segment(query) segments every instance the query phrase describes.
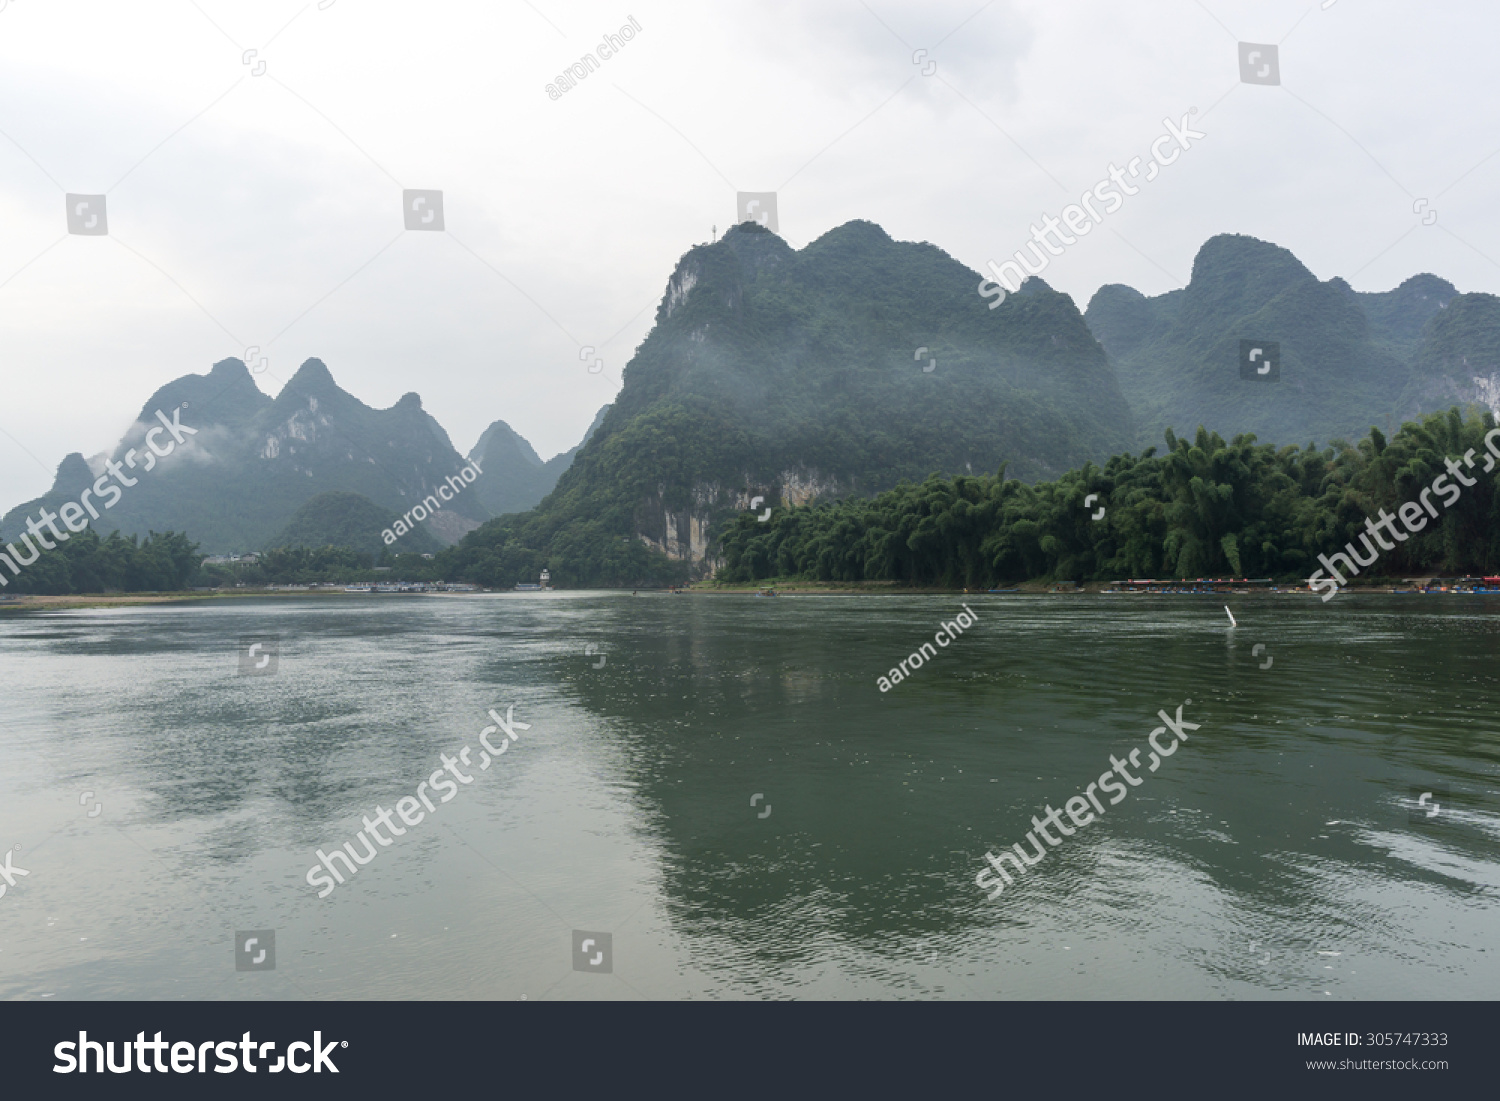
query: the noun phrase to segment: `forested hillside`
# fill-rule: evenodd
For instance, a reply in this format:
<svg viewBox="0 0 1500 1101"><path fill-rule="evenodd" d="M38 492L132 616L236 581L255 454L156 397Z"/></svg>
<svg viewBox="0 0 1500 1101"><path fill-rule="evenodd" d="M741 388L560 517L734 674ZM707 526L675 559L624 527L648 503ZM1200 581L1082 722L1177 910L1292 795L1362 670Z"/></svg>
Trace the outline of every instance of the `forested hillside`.
<svg viewBox="0 0 1500 1101"><path fill-rule="evenodd" d="M711 569L716 531L759 495L770 506L869 494L936 471L951 474L994 470L1004 463L1021 478L1053 477L1090 458L1101 460L1134 439L1134 426L1105 356L1071 299L1033 279L993 311L977 292L981 277L932 245L896 242L870 222L850 222L797 251L754 223L735 226L719 243L692 248L677 265L658 309L655 326L625 370L623 387L598 430L550 495L533 513L491 522L466 538L447 560L498 585L528 578L544 565L568 585L625 585L678 578Z"/></svg>
<svg viewBox="0 0 1500 1101"><path fill-rule="evenodd" d="M266 548L304 548L341 547L375 559L387 549L382 533L392 528L399 516L356 493L333 491L315 496L300 507L286 527L266 542ZM389 545L392 553L434 553L444 546L419 525Z"/></svg>
<svg viewBox="0 0 1500 1101"><path fill-rule="evenodd" d="M1031 485L1003 476L930 477L869 499L780 511L766 524L745 516L724 534L724 580L745 581L794 577L832 581L892 580L914 585L985 588L1036 578L1079 581L1128 578L1271 577L1301 581L1318 568L1317 555L1338 550L1365 532L1365 521L1414 498L1445 470L1445 458L1486 457L1484 436L1495 424L1492 415L1464 417L1455 409L1404 425L1389 441L1376 429L1357 444L1318 449L1264 445L1243 434L1228 442L1201 428L1192 440L1166 433L1166 451L1116 456L1102 466L1088 464L1055 481ZM1396 544L1366 574L1399 577L1425 573L1493 575L1500 571L1500 501L1493 475L1474 467L1478 481L1421 533Z"/></svg>
<svg viewBox="0 0 1500 1101"><path fill-rule="evenodd" d="M1226 573L1297 574L1377 490L1362 463L1427 463L1438 439L1457 440L1452 422L1500 408L1500 300L1422 273L1383 293L1356 292L1339 277L1320 282L1289 250L1248 236L1218 235L1200 248L1188 287L1150 298L1126 286L1102 286L1082 315L1071 298L1032 278L992 309L978 275L932 244L893 241L878 225L854 220L798 250L752 222L684 253L667 283L651 330L628 364L617 400L599 412L580 446L546 462L504 421L494 421L469 453L482 473L391 551L439 553L434 576L504 588L549 570L558 586L655 586L714 574L753 579L781 574L971 584L1007 578ZM185 445L138 476L95 524L105 532L185 531L208 552L345 548L353 558L285 559L275 576L328 575L386 552L378 534L466 463L414 393L379 411L341 390L322 361L309 359L273 400L260 391L243 363L230 359L161 387L110 455L66 457L49 494L11 510L0 523L0 545L22 537L25 519L78 498L110 461L126 463L161 409L187 425ZM1474 535L1450 529L1404 544L1389 568L1481 568ZM1279 381L1243 377L1240 342L1279 344ZM1109 497L1107 520L1082 522L1069 502L1074 486ZM1456 405L1457 411L1402 430L1387 449L1379 429ZM1173 434L1208 424L1232 441L1199 429L1192 443ZM1131 454L1165 437L1168 451Z"/></svg>
<svg viewBox="0 0 1500 1101"><path fill-rule="evenodd" d="M1475 404L1500 412L1500 299L1484 293L1460 294L1452 284L1431 274L1414 275L1389 292L1356 292L1340 277L1320 282L1289 250L1248 236L1223 235L1208 240L1198 252L1188 287L1149 298L1126 286L1106 285L1096 292L1085 315L1090 328L1107 351L1140 427L1139 447L1159 439L1163 429L1210 424L1230 433L1250 432L1266 443L1301 444L1361 436L1371 425L1386 427L1453 405ZM1242 378L1239 368L1240 341L1279 346L1280 376L1277 381Z"/></svg>
<svg viewBox="0 0 1500 1101"><path fill-rule="evenodd" d="M1160 439L1164 429L1186 430L1203 423L1234 433L1253 433L1266 442L1284 444L1352 438L1398 414L1401 395L1410 381L1411 338L1456 290L1436 279L1429 295L1392 292L1386 296L1360 296L1339 278L1321 282L1288 250L1248 236L1224 235L1209 239L1197 253L1188 287L1152 298L1119 284L1099 288L1085 313L1091 330L1107 351L1140 427L1138 446ZM1280 380L1243 379L1240 370L1240 340L1279 344Z"/></svg>

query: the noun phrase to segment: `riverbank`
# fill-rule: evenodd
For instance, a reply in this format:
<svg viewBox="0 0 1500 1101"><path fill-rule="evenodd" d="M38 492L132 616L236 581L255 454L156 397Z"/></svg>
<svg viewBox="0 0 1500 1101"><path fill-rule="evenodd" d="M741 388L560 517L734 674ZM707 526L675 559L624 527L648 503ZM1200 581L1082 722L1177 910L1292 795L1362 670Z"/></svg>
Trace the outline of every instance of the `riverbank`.
<svg viewBox="0 0 1500 1101"><path fill-rule="evenodd" d="M22 595L0 599L0 612L44 609L49 610L59 610L96 607L117 607L155 604L184 603L213 598L222 594L189 592L183 593L94 594L48 595Z"/></svg>
<svg viewBox="0 0 1500 1101"><path fill-rule="evenodd" d="M65 610L88 608L121 607L160 604L182 604L251 597L285 596L300 597L345 594L342 587L336 589L289 591L282 589L240 589L230 590L96 594L40 595L31 594L0 597L0 613L10 611Z"/></svg>
<svg viewBox="0 0 1500 1101"><path fill-rule="evenodd" d="M777 581L742 583L694 582L679 590L681 594L750 595L769 589L780 595L848 595L937 596L1006 594L1029 595L1198 595L1202 596L1315 595L1305 586L1290 585L1265 588L1189 591L1184 587L1165 594L1157 590L1130 591L1113 582L1092 582L1074 586L1063 582L1027 581L1002 590L957 589L911 586L889 581L857 582ZM114 594L22 595L0 596L0 611L48 611L197 602L254 597L312 597L348 595L342 586L290 590L283 587L227 590ZM1421 582L1402 582L1346 588L1341 595L1391 595L1396 593L1422 595ZM633 589L633 593L668 594L667 589ZM477 594L436 592L416 595L464 596ZM1448 595L1456 590L1433 588L1428 595ZM478 591L482 593L510 593L510 589ZM626 590L591 590L598 592L622 592Z"/></svg>
<svg viewBox="0 0 1500 1101"><path fill-rule="evenodd" d="M1001 594L1034 595L1135 595L1149 593L1161 595L1163 589L1171 590L1170 595L1203 595L1232 596L1282 594L1314 595L1305 584L1193 590L1194 582L1159 582L1150 589L1137 590L1118 582L1061 583L1052 581L1023 581L1001 589L949 588L903 585L897 582L822 582L802 580L773 579L747 583L695 582L684 587L682 592L745 595L769 589L781 594L976 595ZM1410 591L1413 584L1403 580L1347 589L1343 592L1382 594Z"/></svg>

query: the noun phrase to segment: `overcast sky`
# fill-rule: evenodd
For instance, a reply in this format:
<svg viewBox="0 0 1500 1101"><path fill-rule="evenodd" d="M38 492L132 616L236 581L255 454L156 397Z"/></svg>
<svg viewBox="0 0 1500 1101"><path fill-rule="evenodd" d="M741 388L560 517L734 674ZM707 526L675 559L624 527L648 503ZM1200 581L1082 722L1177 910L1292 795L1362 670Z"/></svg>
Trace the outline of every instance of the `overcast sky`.
<svg viewBox="0 0 1500 1101"><path fill-rule="evenodd" d="M504 418L546 458L575 444L600 406L611 400L680 254L734 222L736 191L777 191L781 235L797 248L852 218L876 221L897 239L931 241L976 270L1021 248L1032 220L1061 209L1194 108L1193 126L1207 135L1043 273L1083 308L1101 283L1126 283L1153 295L1183 284L1201 242L1219 232L1249 233L1289 248L1322 279L1341 274L1360 290L1387 290L1416 272L1436 272L1467 292L1500 290L1500 155L1495 4L1318 0L1032 2L971 0L681 3L476 0L0 0L0 512L47 489L64 454L109 449L157 386L258 345L268 362L257 382L272 395L306 357L321 357L346 391L381 409L414 390L465 453L491 421ZM587 78L554 102L545 86L632 17L642 30ZM64 194L106 194L108 236L69 235ZM442 190L445 232L404 230L402 190ZM1279 45L1280 85L1242 83L1238 42ZM584 345L605 363L597 374L579 357Z"/></svg>

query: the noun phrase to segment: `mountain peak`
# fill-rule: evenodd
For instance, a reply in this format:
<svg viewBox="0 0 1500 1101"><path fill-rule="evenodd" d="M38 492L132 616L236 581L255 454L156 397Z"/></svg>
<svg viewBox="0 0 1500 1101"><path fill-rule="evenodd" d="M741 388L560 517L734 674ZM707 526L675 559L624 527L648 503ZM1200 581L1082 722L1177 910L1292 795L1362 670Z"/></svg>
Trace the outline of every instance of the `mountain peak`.
<svg viewBox="0 0 1500 1101"><path fill-rule="evenodd" d="M250 372L246 364L240 359L236 357L230 357L214 363L208 376L210 379L221 380L226 383L238 379L240 375L249 376Z"/></svg>
<svg viewBox="0 0 1500 1101"><path fill-rule="evenodd" d="M1248 278L1252 282L1273 281L1283 286L1291 282L1315 281L1316 277L1286 248L1248 235L1234 234L1220 234L1208 239L1200 248L1194 260L1191 282L1212 281L1231 273Z"/></svg>
<svg viewBox="0 0 1500 1101"><path fill-rule="evenodd" d="M769 261L791 255L795 252L779 235L753 222L744 222L730 228L716 246L710 246L710 251L727 251L738 258L745 278L750 279Z"/></svg>
<svg viewBox="0 0 1500 1101"><path fill-rule="evenodd" d="M306 359L289 381L288 386L296 385L300 390L314 390L339 389L330 371L321 359L315 357Z"/></svg>
<svg viewBox="0 0 1500 1101"><path fill-rule="evenodd" d="M77 486L86 485L94 479L94 475L88 463L80 452L72 452L65 456L58 466L52 489L52 493L71 493Z"/></svg>
<svg viewBox="0 0 1500 1101"><path fill-rule="evenodd" d="M543 462L530 443L518 434L503 420L496 420L484 431L469 454L469 458L482 464L490 464L494 461L519 461L527 468L542 468Z"/></svg>
<svg viewBox="0 0 1500 1101"><path fill-rule="evenodd" d="M810 244L817 245L825 243L857 243L880 246L892 243L893 239L879 224L863 219L854 219L828 231Z"/></svg>
<svg viewBox="0 0 1500 1101"><path fill-rule="evenodd" d="M1449 281L1430 273L1419 273L1403 281L1394 291L1426 298L1434 298L1446 302L1459 294L1457 288Z"/></svg>

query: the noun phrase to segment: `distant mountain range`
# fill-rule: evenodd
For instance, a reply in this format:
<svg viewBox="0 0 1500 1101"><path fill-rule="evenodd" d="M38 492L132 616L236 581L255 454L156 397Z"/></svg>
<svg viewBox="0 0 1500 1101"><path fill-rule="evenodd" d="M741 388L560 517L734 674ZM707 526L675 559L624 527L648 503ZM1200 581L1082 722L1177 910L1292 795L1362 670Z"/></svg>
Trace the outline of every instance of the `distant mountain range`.
<svg viewBox="0 0 1500 1101"><path fill-rule="evenodd" d="M1387 430L1422 413L1470 403L1500 408L1500 299L1488 294L1461 294L1449 283L1431 274L1415 275L1387 293L1357 293L1341 277L1320 281L1286 249L1247 236L1225 235L1209 239L1198 252L1187 288L1148 298L1128 286L1108 285L1098 289L1084 314L1090 329L1107 352L1138 422L1140 446L1159 443L1166 427L1187 433L1202 425L1227 436L1253 432L1261 441L1283 445L1360 438L1373 426ZM1279 347L1279 381L1241 378L1240 342Z"/></svg>
<svg viewBox="0 0 1500 1101"><path fill-rule="evenodd" d="M1190 435L1201 424L1230 438L1243 432L1280 445L1353 439L1433 409L1476 402L1495 408L1500 390L1500 298L1459 292L1435 275L1417 275L1388 293L1357 293L1343 279L1318 280L1286 249L1247 236L1216 236L1201 247L1187 288L1151 298L1118 284L1102 287L1082 315L1071 298L1032 278L990 310L980 276L932 245L895 242L872 223L854 221L797 250L754 224L736 226L718 243L690 249L669 279L652 330L626 369L616 404L550 496L533 513L489 522L460 543L452 569L500 585L545 566L568 584L634 584L709 572L716 563L715 533L735 513L875 493L903 480L997 470L1030 482L1124 451L1160 445L1165 428ZM680 566L674 573L624 549L644 545ZM919 525L904 535L910 552L934 536ZM1245 348L1257 356L1246 378L1239 361ZM1278 373L1260 370L1273 355Z"/></svg>
<svg viewBox="0 0 1500 1101"><path fill-rule="evenodd" d="M1122 284L1101 287L1082 314L1072 299L1033 277L992 309L979 275L931 244L893 241L878 225L855 220L798 250L754 223L733 227L720 241L688 250L667 281L653 327L627 366L618 400L601 411L578 447L545 462L504 420L492 423L468 454L483 474L423 520L394 550L449 544L447 572L499 585L530 578L543 566L565 584L626 584L706 573L717 562L716 532L735 514L871 494L930 476L1005 472L1024 481L1051 479L1091 461L1158 444L1166 428L1190 435L1200 424L1229 438L1246 432L1278 445L1350 439L1456 403L1500 407L1500 297L1464 293L1432 274L1415 275L1387 293L1357 293L1340 277L1320 281L1286 249L1248 236L1218 235L1201 246L1187 287L1150 298ZM259 391L242 361L230 359L161 387L112 454L64 459L52 491L0 518L0 542L16 538L37 507L57 508L142 444L160 409L198 432L95 523L131 532L185 530L208 554L330 542L372 548L370 525L407 515L467 462L411 392L386 411L371 409L338 387L321 360L308 359L274 400ZM910 551L932 536L919 525L904 535ZM1246 372L1245 349L1260 357Z"/></svg>
<svg viewBox="0 0 1500 1101"><path fill-rule="evenodd" d="M20 537L27 518L77 499L112 463L147 454L146 437L160 410L194 432L183 445L142 474L94 524L97 530L143 535L151 530L188 532L206 554L261 550L278 545L314 545L321 538L369 547L369 538L418 505L469 464L412 392L386 410L372 409L339 387L321 360L308 359L273 399L259 390L243 361L227 358L205 375L185 375L155 392L114 451L88 460L76 452L63 459L50 492L11 510L0 521L0 542ZM502 510L531 508L547 494L577 449L546 463L502 421L488 428L474 454L482 475L427 516L395 550L448 546ZM510 449L492 446L502 436L514 443Z"/></svg>

